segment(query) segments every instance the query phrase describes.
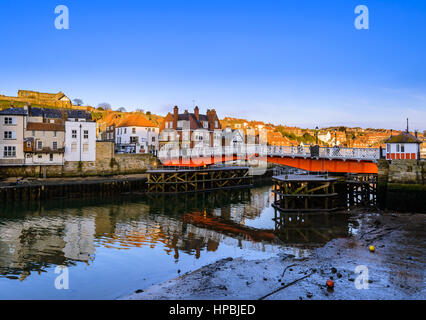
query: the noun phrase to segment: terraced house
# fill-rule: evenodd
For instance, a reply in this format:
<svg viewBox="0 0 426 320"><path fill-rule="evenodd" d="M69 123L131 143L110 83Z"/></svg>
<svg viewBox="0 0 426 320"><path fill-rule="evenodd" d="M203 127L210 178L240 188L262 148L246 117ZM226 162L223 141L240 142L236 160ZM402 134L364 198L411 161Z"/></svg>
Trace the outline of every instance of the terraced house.
<svg viewBox="0 0 426 320"><path fill-rule="evenodd" d="M186 109L183 114L179 114L179 108L175 106L172 113L168 113L163 122L160 128L160 150L169 148L171 146L170 142L177 143L182 149L198 147L213 147L216 140L221 146L222 136L222 126L216 113L215 109L207 109L207 114L200 114L198 106L194 108L194 113L190 113ZM214 136L216 133L218 136Z"/></svg>
<svg viewBox="0 0 426 320"><path fill-rule="evenodd" d="M37 108L33 108L29 105L22 108L10 108L0 112L0 130L1 134L0 139L0 165L12 166L16 165L20 166L25 165L63 165L65 161L95 161L96 149L96 123L92 121L90 113L80 110Z"/></svg>
<svg viewBox="0 0 426 320"><path fill-rule="evenodd" d="M27 115L27 111L23 109L10 108L2 111L0 111L0 165L24 165L24 148L23 142Z"/></svg>
<svg viewBox="0 0 426 320"><path fill-rule="evenodd" d="M158 142L159 128L143 115L141 114L131 114L122 119L115 127L115 132L116 152L125 153L151 153L155 154L158 149Z"/></svg>

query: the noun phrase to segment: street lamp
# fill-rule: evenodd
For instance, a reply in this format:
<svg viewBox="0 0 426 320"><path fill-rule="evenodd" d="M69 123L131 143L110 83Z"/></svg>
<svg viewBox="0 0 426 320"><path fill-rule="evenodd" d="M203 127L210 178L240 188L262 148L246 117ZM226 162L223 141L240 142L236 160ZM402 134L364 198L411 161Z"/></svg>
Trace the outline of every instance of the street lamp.
<svg viewBox="0 0 426 320"><path fill-rule="evenodd" d="M316 126L315 131L316 141L316 145L318 145L318 128L319 130L318 126Z"/></svg>

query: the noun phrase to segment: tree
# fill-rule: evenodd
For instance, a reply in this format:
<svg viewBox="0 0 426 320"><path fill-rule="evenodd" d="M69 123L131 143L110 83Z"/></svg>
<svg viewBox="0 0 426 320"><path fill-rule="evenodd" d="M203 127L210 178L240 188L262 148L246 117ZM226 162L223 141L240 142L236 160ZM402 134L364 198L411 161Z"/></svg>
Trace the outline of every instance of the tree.
<svg viewBox="0 0 426 320"><path fill-rule="evenodd" d="M126 112L126 109L124 107L120 107L117 111L122 112Z"/></svg>
<svg viewBox="0 0 426 320"><path fill-rule="evenodd" d="M104 110L112 110L112 108L110 104L105 102L101 103L96 107L101 108Z"/></svg>
<svg viewBox="0 0 426 320"><path fill-rule="evenodd" d="M78 106L82 106L83 104L83 100L81 99L77 98L73 100L74 105Z"/></svg>
<svg viewBox="0 0 426 320"><path fill-rule="evenodd" d="M144 113L144 109L139 108L135 110L137 111L136 112Z"/></svg>

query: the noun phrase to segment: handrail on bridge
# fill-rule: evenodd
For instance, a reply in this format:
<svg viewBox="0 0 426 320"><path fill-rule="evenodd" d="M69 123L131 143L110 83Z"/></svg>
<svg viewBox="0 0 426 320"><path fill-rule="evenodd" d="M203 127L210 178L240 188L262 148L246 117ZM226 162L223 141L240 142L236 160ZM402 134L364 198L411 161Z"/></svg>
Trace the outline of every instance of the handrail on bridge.
<svg viewBox="0 0 426 320"><path fill-rule="evenodd" d="M276 157L309 158L324 159L357 160L376 161L380 159L380 148L350 148L342 147L296 146L274 146L252 145L242 145L237 147L207 147L187 149L180 149L160 150L159 154L160 158L166 158L199 157L208 157L238 155L254 155Z"/></svg>

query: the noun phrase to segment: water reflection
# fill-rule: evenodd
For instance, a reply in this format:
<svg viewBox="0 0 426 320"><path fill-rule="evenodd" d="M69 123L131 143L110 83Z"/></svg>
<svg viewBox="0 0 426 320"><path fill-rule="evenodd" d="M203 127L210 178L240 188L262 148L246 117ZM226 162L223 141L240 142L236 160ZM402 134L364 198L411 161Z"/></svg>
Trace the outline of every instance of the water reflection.
<svg viewBox="0 0 426 320"><path fill-rule="evenodd" d="M232 190L174 196L131 197L98 201L94 200L76 201L72 200L53 201L41 204L25 203L2 205L0 209L0 277L23 280L34 272L41 274L53 266L62 265L72 266L78 263L93 264L100 249L111 252L107 259L114 259L122 252L137 248L148 248L169 256L176 262L181 260L183 255L188 255L198 259L210 252L233 255L228 248L234 248L264 252L273 251L284 246L301 246L314 243L321 244L335 236L346 236L350 232L348 219L342 217L336 218L316 216L274 219L274 210L271 206L272 198L269 185L248 190ZM130 264L134 261L126 261L123 265Z"/></svg>
<svg viewBox="0 0 426 320"><path fill-rule="evenodd" d="M320 214L316 213L285 213L276 209L274 218L275 224L275 231L278 237L285 243L297 245L302 244L321 245L335 238L346 237L353 233L357 225L356 221L350 222L348 215L340 213L331 214L327 213Z"/></svg>

